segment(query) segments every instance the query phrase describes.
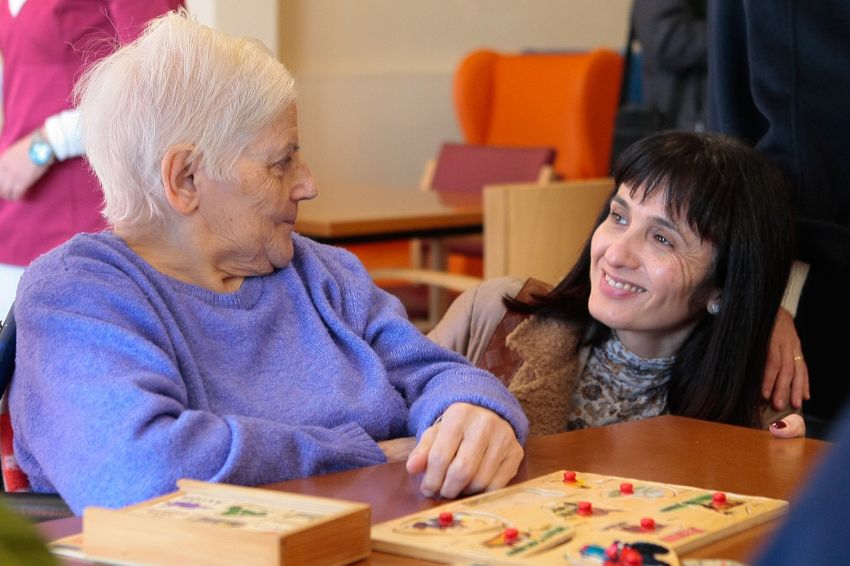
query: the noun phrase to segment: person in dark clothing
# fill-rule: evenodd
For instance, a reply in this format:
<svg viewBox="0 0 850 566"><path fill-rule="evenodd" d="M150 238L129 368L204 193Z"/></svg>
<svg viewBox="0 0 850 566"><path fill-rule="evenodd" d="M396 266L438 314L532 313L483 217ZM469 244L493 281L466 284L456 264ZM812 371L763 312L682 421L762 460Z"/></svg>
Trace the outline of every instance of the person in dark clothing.
<svg viewBox="0 0 850 566"><path fill-rule="evenodd" d="M793 187L799 259L810 266L799 300L796 322L811 380L812 399L805 407L811 433L818 418L827 427L848 397L850 386L843 354L850 342L850 296L842 288L850 275L850 160L850 140L843 129L850 121L850 108L846 101L850 91L850 75L844 65L850 58L850 4L841 0L823 0L816 2L739 0L718 2L713 0L708 5L709 61L709 128L748 140L773 159L787 175ZM824 321L839 321L838 326Z"/></svg>
<svg viewBox="0 0 850 566"><path fill-rule="evenodd" d="M850 522L850 493L846 488L846 480L850 475L850 403L845 408L840 423L835 426L834 433L830 438L835 444L807 484L806 488L792 502L790 514L785 524L777 531L757 562L757 566L794 566L804 564L815 564L822 565L847 563L846 541L847 537L847 526Z"/></svg>
<svg viewBox="0 0 850 566"><path fill-rule="evenodd" d="M644 104L665 116L667 125L676 128L701 131L705 129L706 112L707 42L706 0L634 0L632 16L635 36L641 47L641 79Z"/></svg>

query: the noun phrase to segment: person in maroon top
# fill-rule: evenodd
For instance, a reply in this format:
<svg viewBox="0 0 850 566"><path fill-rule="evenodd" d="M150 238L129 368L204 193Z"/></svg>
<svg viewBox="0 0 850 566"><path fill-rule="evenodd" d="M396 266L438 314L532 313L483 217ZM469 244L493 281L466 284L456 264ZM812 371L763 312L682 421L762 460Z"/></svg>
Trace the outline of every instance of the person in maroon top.
<svg viewBox="0 0 850 566"><path fill-rule="evenodd" d="M182 0L106 0L102 2L74 2L66 0L0 0L0 49L3 61L2 91L3 121L0 137L0 265L25 266L42 253L62 243L78 232L102 230L106 225L100 215L102 197L95 178L80 158L83 151L77 132L76 112L72 110L72 88L84 67L112 51L116 42L125 43L135 38L149 19L183 5Z"/></svg>

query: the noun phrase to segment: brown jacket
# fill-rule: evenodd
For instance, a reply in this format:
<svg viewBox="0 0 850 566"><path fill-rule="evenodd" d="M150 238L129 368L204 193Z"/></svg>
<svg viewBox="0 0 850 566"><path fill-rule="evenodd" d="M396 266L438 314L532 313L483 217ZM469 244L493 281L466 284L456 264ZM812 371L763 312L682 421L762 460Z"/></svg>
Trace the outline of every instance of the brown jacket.
<svg viewBox="0 0 850 566"><path fill-rule="evenodd" d="M564 432L572 391L586 361L587 349L579 350L576 329L563 321L530 317L522 322L510 333L505 341L506 349L516 356L512 359L517 361L510 370L509 375L502 375L493 367L497 362L483 360L493 336L507 312L501 300L505 296L516 296L523 284L523 280L512 278L500 278L490 280L463 294L453 303L442 320L429 334L429 338L443 346L461 353L473 363L491 370L509 384L509 389L519 400L529 419L531 436Z"/></svg>
<svg viewBox="0 0 850 566"><path fill-rule="evenodd" d="M508 347L520 355L522 362L510 382L509 389L519 400L529 420L530 426L529 435L553 434L564 431L567 420L566 416L571 407L572 392L576 385L577 378L583 370L587 352L578 349L579 337L574 327L560 320L529 317L510 334L507 340Z"/></svg>
<svg viewBox="0 0 850 566"><path fill-rule="evenodd" d="M530 436L564 432L573 390L589 356L589 348L579 348L578 330L568 322L530 316L507 335L504 347L495 349L497 354L512 356L508 362L514 362L507 374L493 368L493 363L484 358L494 348L490 341L500 330L500 323L507 312L501 300L505 296L515 296L523 286L524 280L506 277L489 280L463 294L452 304L442 321L429 334L429 338L443 346L461 353L474 364L492 371L508 384L509 389L521 403L530 423ZM776 412L765 403L761 417L762 425L765 429L774 421L788 415L791 411Z"/></svg>

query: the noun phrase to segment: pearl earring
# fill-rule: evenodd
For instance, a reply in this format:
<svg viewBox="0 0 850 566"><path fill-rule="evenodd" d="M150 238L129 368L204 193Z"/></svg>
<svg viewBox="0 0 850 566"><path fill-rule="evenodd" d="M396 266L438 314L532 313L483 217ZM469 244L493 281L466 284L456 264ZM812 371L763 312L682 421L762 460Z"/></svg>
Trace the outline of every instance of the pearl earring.
<svg viewBox="0 0 850 566"><path fill-rule="evenodd" d="M720 303L718 302L713 302L708 304L707 309L708 313L712 315L717 315L720 311Z"/></svg>

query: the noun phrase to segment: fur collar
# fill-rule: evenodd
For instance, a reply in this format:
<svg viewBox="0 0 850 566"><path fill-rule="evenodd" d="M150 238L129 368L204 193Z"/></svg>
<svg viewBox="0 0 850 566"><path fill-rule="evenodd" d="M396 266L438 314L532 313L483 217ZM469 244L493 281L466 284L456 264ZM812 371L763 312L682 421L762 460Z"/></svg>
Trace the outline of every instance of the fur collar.
<svg viewBox="0 0 850 566"><path fill-rule="evenodd" d="M530 421L530 436L549 434L565 431L566 415L571 403L571 396L580 364L578 331L575 325L561 320L532 316L519 325L507 338L507 344L510 349L520 355L523 361L512 379L509 389L519 400Z"/></svg>

